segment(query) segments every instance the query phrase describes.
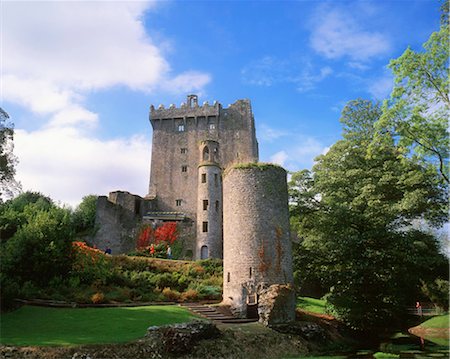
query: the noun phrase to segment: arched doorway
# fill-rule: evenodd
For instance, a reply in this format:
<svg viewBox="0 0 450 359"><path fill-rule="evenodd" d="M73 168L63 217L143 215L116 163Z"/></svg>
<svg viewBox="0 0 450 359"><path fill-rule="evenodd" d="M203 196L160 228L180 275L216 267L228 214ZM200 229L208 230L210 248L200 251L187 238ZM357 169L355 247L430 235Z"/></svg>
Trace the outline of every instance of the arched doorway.
<svg viewBox="0 0 450 359"><path fill-rule="evenodd" d="M207 259L209 256L208 249L209 248L205 245L201 247L201 259Z"/></svg>

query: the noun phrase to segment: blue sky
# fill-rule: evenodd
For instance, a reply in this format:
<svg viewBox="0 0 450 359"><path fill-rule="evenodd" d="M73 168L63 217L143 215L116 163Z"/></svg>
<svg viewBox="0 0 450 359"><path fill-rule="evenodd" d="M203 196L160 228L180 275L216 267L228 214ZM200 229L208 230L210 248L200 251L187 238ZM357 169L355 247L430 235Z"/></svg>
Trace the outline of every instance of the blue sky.
<svg viewBox="0 0 450 359"><path fill-rule="evenodd" d="M358 98L382 99L389 95L393 79L387 65L390 59L400 56L408 45L417 50L439 26L439 0L404 1L112 1L56 1L44 2L2 1L1 105L10 115L16 126L15 152L19 158L17 177L24 189L40 191L63 203L74 205L86 194L103 194L120 189L145 196L148 186L151 145L151 127L148 121L149 104L180 104L189 92L199 94L200 102L217 100L225 106L241 98L251 99L256 122L261 161L276 161L292 171L311 167L314 159L340 138L339 114L347 101Z"/></svg>

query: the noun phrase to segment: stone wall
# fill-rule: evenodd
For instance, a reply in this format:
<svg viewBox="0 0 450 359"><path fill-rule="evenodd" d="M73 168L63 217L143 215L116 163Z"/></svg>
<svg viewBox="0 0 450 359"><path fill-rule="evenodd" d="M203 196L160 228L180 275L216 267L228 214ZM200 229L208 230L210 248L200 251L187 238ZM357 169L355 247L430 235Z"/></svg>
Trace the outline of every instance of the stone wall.
<svg viewBox="0 0 450 359"><path fill-rule="evenodd" d="M259 298L271 285L280 284L293 286L292 253L289 226L288 199L286 171L279 166L267 164L254 164L234 165L225 171L223 183L224 217L224 281L223 298L224 304L230 305L233 311L240 316L247 316L247 303L258 302ZM279 314L284 322L287 318L294 319L295 309L295 300L293 291L288 296L290 300L282 300L285 305L283 315ZM271 322L276 322L278 318L272 318Z"/></svg>
<svg viewBox="0 0 450 359"><path fill-rule="evenodd" d="M154 210L157 202L144 199L140 196L134 195L124 191L116 191L110 193L108 197L104 196L100 196L97 201L96 226L98 229L92 240L92 244L104 251L108 246L114 254L125 253L135 249L137 233L139 229L143 215L148 211Z"/></svg>

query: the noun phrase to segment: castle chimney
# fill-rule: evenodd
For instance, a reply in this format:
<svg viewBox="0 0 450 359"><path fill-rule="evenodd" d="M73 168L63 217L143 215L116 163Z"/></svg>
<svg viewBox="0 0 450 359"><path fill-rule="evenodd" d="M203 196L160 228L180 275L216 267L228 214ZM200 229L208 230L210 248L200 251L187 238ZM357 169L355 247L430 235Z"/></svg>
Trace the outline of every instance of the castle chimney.
<svg viewBox="0 0 450 359"><path fill-rule="evenodd" d="M193 107L198 107L198 96L193 94L191 94L187 96L187 101L188 107L192 108Z"/></svg>

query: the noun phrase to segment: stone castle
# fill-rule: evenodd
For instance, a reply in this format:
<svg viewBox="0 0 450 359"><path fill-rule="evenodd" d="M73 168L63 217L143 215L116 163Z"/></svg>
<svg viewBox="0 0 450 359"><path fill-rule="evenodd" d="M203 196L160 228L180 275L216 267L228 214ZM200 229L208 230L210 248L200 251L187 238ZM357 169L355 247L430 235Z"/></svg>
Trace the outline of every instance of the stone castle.
<svg viewBox="0 0 450 359"><path fill-rule="evenodd" d="M258 143L256 138L254 118L249 100L239 100L225 108L218 101L211 105L206 102L200 107L197 95L188 95L186 102L179 107L150 106L150 121L153 128L150 183L148 194L145 198L122 191L111 192L108 197L102 196L98 198L96 222L98 230L92 242L100 248L111 247L113 254L124 253L134 249L139 228L144 223L156 226L163 222L176 222L183 245L182 257L188 259L224 258L224 300L238 316L249 316L260 307L264 297L274 296L273 285L282 286L276 290L280 314L273 314L277 321L285 322L293 319L295 302L292 286L293 280L286 177L286 171L277 165L258 164Z"/></svg>

